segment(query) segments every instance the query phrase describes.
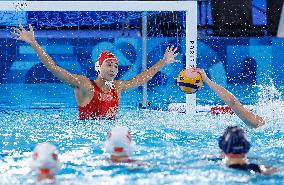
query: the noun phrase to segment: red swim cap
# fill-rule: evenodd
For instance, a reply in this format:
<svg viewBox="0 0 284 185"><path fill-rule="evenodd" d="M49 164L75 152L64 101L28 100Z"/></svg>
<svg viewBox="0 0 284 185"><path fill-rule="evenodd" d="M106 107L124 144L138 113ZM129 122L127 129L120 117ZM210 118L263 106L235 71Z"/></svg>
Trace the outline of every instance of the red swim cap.
<svg viewBox="0 0 284 185"><path fill-rule="evenodd" d="M112 61L110 62L118 63L118 61L116 57L112 52L108 51L104 51L102 52L101 52L99 56L97 61L100 66L104 63L103 62L110 60Z"/></svg>
<svg viewBox="0 0 284 185"><path fill-rule="evenodd" d="M229 106L225 105L223 106L218 106L212 107L210 112L213 114L217 115L222 114L234 114L234 112Z"/></svg>

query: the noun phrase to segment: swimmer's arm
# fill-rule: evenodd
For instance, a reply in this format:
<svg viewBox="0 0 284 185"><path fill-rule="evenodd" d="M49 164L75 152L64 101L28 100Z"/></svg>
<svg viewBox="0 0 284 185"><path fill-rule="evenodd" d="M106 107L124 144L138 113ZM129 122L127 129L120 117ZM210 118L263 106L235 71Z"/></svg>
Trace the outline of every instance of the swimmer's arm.
<svg viewBox="0 0 284 185"><path fill-rule="evenodd" d="M216 93L217 93L220 98L229 106L230 106L237 116L245 123L249 126L254 128L259 127L265 124L265 122L261 116L256 115L252 112L246 108L240 103L236 97L227 90L221 86L210 80L205 73L204 70L197 69L197 70L201 75L204 82Z"/></svg>
<svg viewBox="0 0 284 185"><path fill-rule="evenodd" d="M179 61L174 58L180 53L176 52L177 50L178 49L173 46L169 47L167 47L163 59L159 61L154 65L148 69L142 72L132 79L127 81L121 81L121 91L136 87L142 85L150 80L160 69L166 65L174 62L178 62Z"/></svg>
<svg viewBox="0 0 284 185"><path fill-rule="evenodd" d="M267 167L263 165L261 165L260 168L261 173L264 174L269 175L278 171L279 170L275 167Z"/></svg>
<svg viewBox="0 0 284 185"><path fill-rule="evenodd" d="M150 68L142 72L135 77L130 80L124 81L120 81L121 83L120 82L121 91L127 90L127 89L136 87L142 85L150 80L161 68L165 66L165 62L162 60L161 60L158 62Z"/></svg>
<svg viewBox="0 0 284 185"><path fill-rule="evenodd" d="M55 64L55 63L52 58L48 55L38 43L35 38L33 28L30 24L29 27L29 31L26 30L20 22L19 24L19 28L14 28L14 31L13 36L15 39L24 41L31 45L33 49L34 49L44 65L50 71L63 82L75 88L76 87L78 88L84 84L81 79L84 77L80 77L69 72Z"/></svg>
<svg viewBox="0 0 284 185"><path fill-rule="evenodd" d="M63 82L70 86L74 88L78 88L82 86L84 84L82 80L87 77L84 77L80 75L76 75L71 73L57 65L53 60L43 49L38 43L35 39L34 42L31 43L31 45L36 52L40 59L47 69L51 72Z"/></svg>
<svg viewBox="0 0 284 185"><path fill-rule="evenodd" d="M253 127L257 127L261 126L265 124L265 122L260 116L256 115L252 112L243 106L238 100L235 96L228 91L226 89L210 80L206 79L205 82L213 91L217 93L222 100L229 106L230 106L239 118L249 126Z"/></svg>

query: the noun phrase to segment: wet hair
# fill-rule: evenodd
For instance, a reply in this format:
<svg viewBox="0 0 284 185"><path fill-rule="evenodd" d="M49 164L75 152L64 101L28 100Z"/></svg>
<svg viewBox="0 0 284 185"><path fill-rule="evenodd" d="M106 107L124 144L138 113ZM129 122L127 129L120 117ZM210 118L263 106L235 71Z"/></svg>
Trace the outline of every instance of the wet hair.
<svg viewBox="0 0 284 185"><path fill-rule="evenodd" d="M219 146L222 151L226 154L245 154L249 151L250 147L250 143L247 138L245 133L244 132L240 127L236 126L230 126L226 128L223 134L219 139Z"/></svg>

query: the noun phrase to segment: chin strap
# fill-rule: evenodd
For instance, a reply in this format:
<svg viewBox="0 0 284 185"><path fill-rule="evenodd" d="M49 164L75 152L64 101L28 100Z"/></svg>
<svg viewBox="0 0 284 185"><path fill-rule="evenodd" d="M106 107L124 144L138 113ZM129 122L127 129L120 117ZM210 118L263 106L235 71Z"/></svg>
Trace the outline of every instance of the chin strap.
<svg viewBox="0 0 284 185"><path fill-rule="evenodd" d="M105 85L110 87L113 88L114 88L114 81L105 81Z"/></svg>

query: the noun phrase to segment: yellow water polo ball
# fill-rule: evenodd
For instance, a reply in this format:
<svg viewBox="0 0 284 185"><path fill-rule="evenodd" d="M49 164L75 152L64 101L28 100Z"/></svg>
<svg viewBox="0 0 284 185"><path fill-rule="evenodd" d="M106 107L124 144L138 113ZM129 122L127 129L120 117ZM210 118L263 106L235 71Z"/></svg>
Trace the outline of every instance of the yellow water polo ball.
<svg viewBox="0 0 284 185"><path fill-rule="evenodd" d="M192 94L197 92L202 87L203 83L201 75L197 72L193 70L195 69L190 68L189 69L185 69L178 74L177 80L177 84L184 93L188 94Z"/></svg>

